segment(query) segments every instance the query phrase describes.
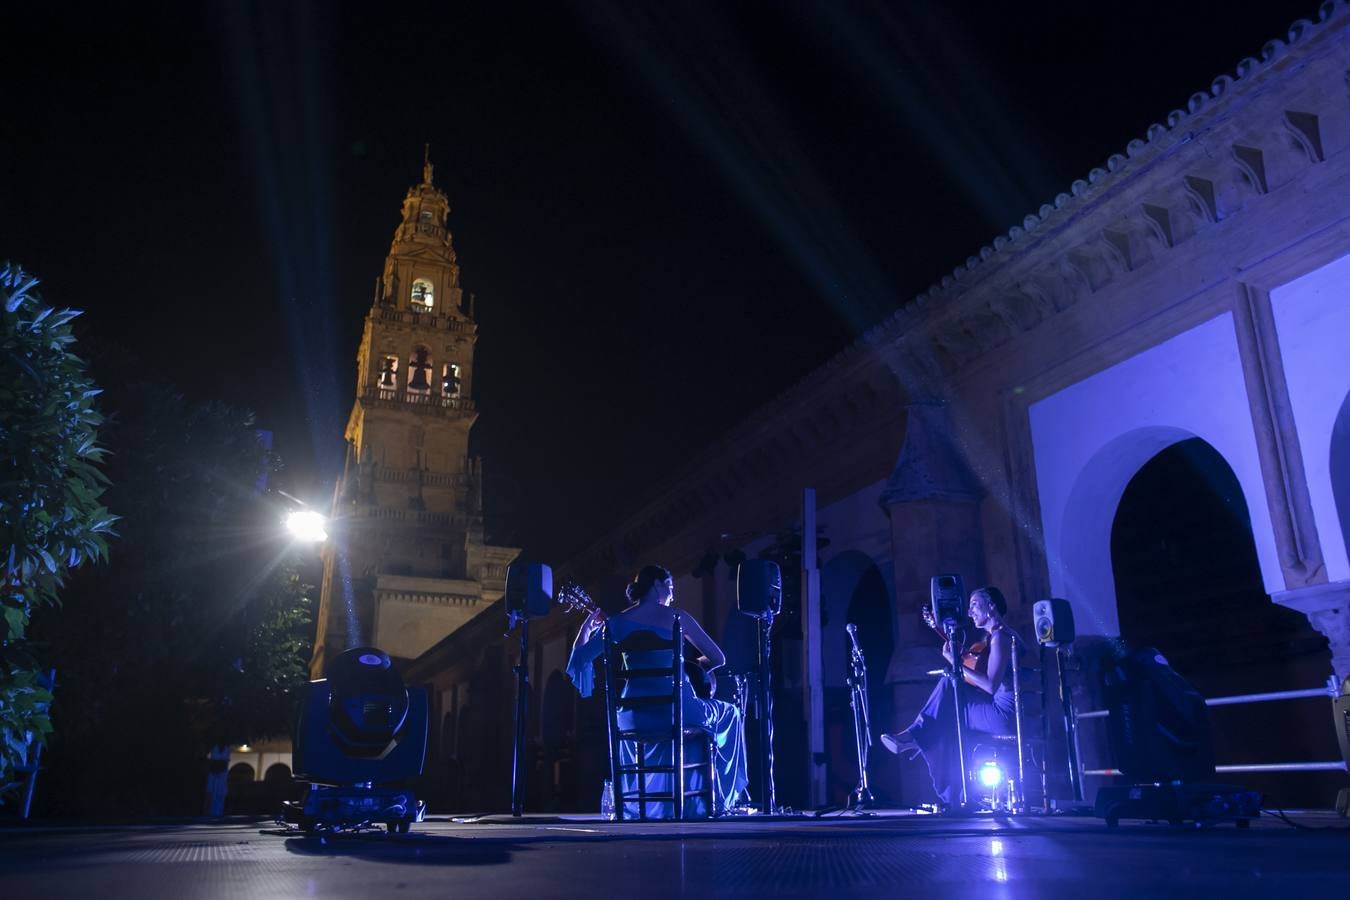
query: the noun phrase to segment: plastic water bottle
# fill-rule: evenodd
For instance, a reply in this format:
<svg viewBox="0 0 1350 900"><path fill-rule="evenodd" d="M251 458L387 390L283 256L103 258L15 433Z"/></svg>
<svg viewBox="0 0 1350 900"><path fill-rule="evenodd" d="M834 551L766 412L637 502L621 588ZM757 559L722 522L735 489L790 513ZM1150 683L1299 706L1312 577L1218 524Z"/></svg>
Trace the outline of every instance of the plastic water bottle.
<svg viewBox="0 0 1350 900"><path fill-rule="evenodd" d="M612 785L611 781L607 779L603 782L600 803L600 815L603 820L615 820L614 799Z"/></svg>

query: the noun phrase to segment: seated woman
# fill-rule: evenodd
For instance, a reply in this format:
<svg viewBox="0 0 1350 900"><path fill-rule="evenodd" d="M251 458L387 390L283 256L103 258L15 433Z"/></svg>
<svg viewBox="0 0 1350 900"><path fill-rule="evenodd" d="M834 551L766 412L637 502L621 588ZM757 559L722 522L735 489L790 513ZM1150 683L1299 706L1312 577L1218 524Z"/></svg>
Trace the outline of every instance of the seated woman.
<svg viewBox="0 0 1350 900"><path fill-rule="evenodd" d="M598 610L584 623L574 643L566 670L583 697L591 696L593 688L593 662L604 653L603 625L608 623L613 643L618 644L637 631L650 631L669 640L673 634L673 579L667 569L650 565L643 568L624 591L633 605L608 619ZM719 815L736 805L748 782L744 736L739 710L729 702L699 699L686 676L682 696L685 726L701 728L713 738L714 757L714 815ZM682 635L700 653L699 664L709 671L725 664L725 655L692 614L680 611ZM624 729L643 726L630 710L621 710L619 725ZM621 748L626 763L633 761L635 750L628 741ZM652 684L652 693L669 692L669 684ZM625 695L638 686L635 680L627 686ZM657 712L664 716L665 711L645 708L640 712Z"/></svg>
<svg viewBox="0 0 1350 900"><path fill-rule="evenodd" d="M956 660L950 642L944 644L943 657L962 673L965 684L976 688L963 690L965 748L969 753L976 733L1007 735L1015 732L1014 697L1012 686L1013 641L1003 622L1007 609L1006 599L996 587L984 587L971 592L967 614L976 626L988 635L987 649L979 656L973 669ZM880 735L881 743L892 753L922 754L928 766L934 788L944 808L960 803L963 774L958 756L953 715L952 682L944 677L938 683L913 723L902 732Z"/></svg>

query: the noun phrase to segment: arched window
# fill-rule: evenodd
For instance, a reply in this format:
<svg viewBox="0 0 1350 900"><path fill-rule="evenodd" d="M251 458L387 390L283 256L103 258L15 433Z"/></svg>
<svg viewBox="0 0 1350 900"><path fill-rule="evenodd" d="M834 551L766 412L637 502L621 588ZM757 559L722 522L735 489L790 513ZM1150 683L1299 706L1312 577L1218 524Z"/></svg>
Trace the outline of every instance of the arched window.
<svg viewBox="0 0 1350 900"><path fill-rule="evenodd" d="M391 392L397 390L398 378L398 367L399 361L397 357L392 355L387 355L382 358L380 366L378 385L380 392Z"/></svg>
<svg viewBox="0 0 1350 900"><path fill-rule="evenodd" d="M232 786L242 785L252 783L255 779L255 772L253 767L247 763L240 762L232 766L228 771L227 778L228 784Z"/></svg>
<svg viewBox="0 0 1350 900"><path fill-rule="evenodd" d="M429 394L431 387L430 381L432 365L428 348L424 346L418 346L414 350L408 366L408 378L407 389L409 393L422 394Z"/></svg>
<svg viewBox="0 0 1350 900"><path fill-rule="evenodd" d="M443 367L440 386L442 396L448 398L455 398L459 396L461 391L461 370L459 365L455 363L446 363Z"/></svg>
<svg viewBox="0 0 1350 900"><path fill-rule="evenodd" d="M423 278L414 280L411 291L411 306L414 311L430 311L434 305L434 292L432 282Z"/></svg>

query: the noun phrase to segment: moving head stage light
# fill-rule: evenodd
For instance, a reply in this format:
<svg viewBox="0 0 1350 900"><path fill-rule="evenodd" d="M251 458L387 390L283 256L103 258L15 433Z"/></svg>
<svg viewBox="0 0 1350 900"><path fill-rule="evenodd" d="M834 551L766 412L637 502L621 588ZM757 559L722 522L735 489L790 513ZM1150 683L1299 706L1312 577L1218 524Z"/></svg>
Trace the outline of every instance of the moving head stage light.
<svg viewBox="0 0 1350 900"><path fill-rule="evenodd" d="M325 669L326 678L310 682L302 703L294 747L295 780L306 783L301 801L286 803L282 819L311 831L352 830L383 823L390 833L406 833L413 822L424 819L425 803L416 799L407 783L423 774L428 726L428 704L425 689L406 687L385 652L372 648L353 648L334 658Z"/></svg>
<svg viewBox="0 0 1350 900"><path fill-rule="evenodd" d="M1096 796L1095 811L1112 828L1122 819L1163 820L1177 826L1191 820L1199 825L1229 820L1241 827L1261 815L1261 795L1238 785L1213 783L1215 768L1206 704L1202 696L1177 673L1158 650L1149 646L1132 650L1122 644L1116 648L1113 663L1104 673L1106 701L1109 712L1109 742L1119 770L1132 784L1103 785Z"/></svg>

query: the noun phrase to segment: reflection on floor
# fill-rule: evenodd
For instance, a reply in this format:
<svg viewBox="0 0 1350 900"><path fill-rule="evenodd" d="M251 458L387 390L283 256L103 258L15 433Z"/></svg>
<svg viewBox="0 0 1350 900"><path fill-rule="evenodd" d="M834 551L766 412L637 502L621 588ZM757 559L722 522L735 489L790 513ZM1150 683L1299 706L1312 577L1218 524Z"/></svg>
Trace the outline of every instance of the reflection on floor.
<svg viewBox="0 0 1350 900"><path fill-rule="evenodd" d="M1292 815L1295 826L1267 817L1240 831L1230 824L1200 830L1129 821L1112 830L1094 818L1030 817L1003 820L904 815L762 818L696 823L610 823L593 816L523 817L434 817L407 836L376 834L318 837L280 833L266 822L244 821L97 827L48 826L0 829L0 880L7 896L135 898L315 896L330 897L422 896L495 897L619 896L874 897L899 891L922 897L977 890L980 897L1147 897L1177 895L1265 896L1270 893L1340 896L1350 887L1350 822L1327 813Z"/></svg>

